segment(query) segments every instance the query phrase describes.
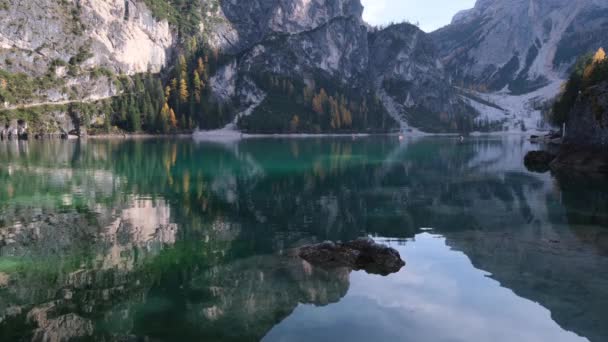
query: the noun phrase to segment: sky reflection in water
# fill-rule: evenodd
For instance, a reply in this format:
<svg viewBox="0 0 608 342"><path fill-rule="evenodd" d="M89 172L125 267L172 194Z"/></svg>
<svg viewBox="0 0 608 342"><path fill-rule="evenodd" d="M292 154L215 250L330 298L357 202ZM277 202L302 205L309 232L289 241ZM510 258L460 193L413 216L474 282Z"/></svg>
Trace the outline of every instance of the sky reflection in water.
<svg viewBox="0 0 608 342"><path fill-rule="evenodd" d="M510 290L501 286L498 282L488 277L488 273L475 269L466 255L448 247L444 238L439 235L423 233L403 244L391 243L409 264L400 273L384 278L359 272L351 274L350 292L339 303L320 308L309 305L301 305L286 319L271 330L264 340L269 341L487 341L503 342L518 341L524 342L547 341L588 341L573 333L565 331L552 320L550 312L539 304L517 296Z"/></svg>
<svg viewBox="0 0 608 342"><path fill-rule="evenodd" d="M608 188L606 179L576 175L533 174L523 167L523 155L534 147L522 137L472 138L463 143L451 138L430 138L400 141L395 137L348 138L316 139L257 139L226 145L177 140L1 143L0 148L0 341L84 338L99 340L125 340L142 337L157 341L259 341L409 340L416 341L608 341ZM388 237L408 263L400 273L385 278L345 269L327 271L288 256L289 250L303 244L327 240L348 240L367 235Z"/></svg>

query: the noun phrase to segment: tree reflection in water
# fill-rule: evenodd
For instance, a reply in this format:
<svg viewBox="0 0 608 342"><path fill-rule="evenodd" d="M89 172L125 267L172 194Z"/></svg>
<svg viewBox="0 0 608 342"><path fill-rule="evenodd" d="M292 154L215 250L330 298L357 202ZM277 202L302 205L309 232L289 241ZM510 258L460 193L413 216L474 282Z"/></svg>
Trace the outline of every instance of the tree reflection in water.
<svg viewBox="0 0 608 342"><path fill-rule="evenodd" d="M291 248L307 243L326 240L350 240L367 234L405 241L429 226L445 237L447 244L467 254L478 268L491 272L504 286L549 308L560 325L595 340L608 335L603 323L592 319L605 311L607 298L605 269L607 188L606 181L531 174L524 170L522 160L530 146L520 138L480 139L461 143L445 137L400 142L390 137L361 139L260 139L225 145L176 140L49 142L13 142L0 145L0 292L0 340L93 336L99 339L147 337L155 339L258 340L294 310L299 303L325 305L339 301L348 291L350 270L322 271L288 255ZM590 309L581 314L581 304Z"/></svg>

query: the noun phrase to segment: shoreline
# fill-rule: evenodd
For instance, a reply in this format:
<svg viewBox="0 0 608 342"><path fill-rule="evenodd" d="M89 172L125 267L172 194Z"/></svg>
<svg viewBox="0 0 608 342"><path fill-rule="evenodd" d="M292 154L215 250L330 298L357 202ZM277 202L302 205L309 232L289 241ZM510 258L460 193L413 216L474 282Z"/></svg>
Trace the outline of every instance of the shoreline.
<svg viewBox="0 0 608 342"><path fill-rule="evenodd" d="M49 135L42 139L37 139L19 140L24 141L64 140L68 141L81 140L141 140L164 139L191 139L195 141L206 142L234 142L249 139L303 139L326 138L351 138L355 139L359 138L378 137L384 136L388 137L393 136L403 139L418 138L443 137L459 138L460 137L468 138L491 137L519 136L528 137L539 133L538 131L522 132L472 132L467 135L459 133L430 133L418 132L401 133L397 132L375 133L242 133L238 131L230 131L218 130L216 131L201 131L189 133L169 134L150 134L146 133L138 134L102 134L88 135L84 137L70 136L66 139L62 139L59 135ZM5 141L17 141L17 139L2 139Z"/></svg>
<svg viewBox="0 0 608 342"><path fill-rule="evenodd" d="M79 137L73 138L77 140L80 139L88 139L111 140L142 140L162 138L176 138L181 139L190 138L194 135L191 134L182 133L178 134L109 134L93 135L89 135L81 138Z"/></svg>

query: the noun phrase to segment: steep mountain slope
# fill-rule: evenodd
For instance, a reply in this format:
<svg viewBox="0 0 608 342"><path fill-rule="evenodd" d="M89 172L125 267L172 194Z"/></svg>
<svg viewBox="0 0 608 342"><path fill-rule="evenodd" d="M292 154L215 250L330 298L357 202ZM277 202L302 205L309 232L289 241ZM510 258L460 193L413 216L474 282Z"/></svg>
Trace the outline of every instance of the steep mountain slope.
<svg viewBox="0 0 608 342"><path fill-rule="evenodd" d="M234 118L232 126L259 132L319 132L386 131L391 129L416 127L433 132L470 130L476 112L458 97L442 67L432 43L424 33L411 25L398 25L378 32L371 30L362 20L363 9L360 0L257 0L249 1L221 0L187 1L115 0L60 2L45 0L30 2L9 0L0 7L0 77L3 81L0 97L4 106L3 118L11 122L19 118L35 119L38 127L42 121L62 121L55 117L40 119L41 113L32 109L48 103L58 105L53 110L66 113L66 107L131 93L124 101L93 109L94 115L76 115L84 126L106 121L105 127L116 125L127 130L158 129L160 120L148 114L149 110L160 111L162 104L145 105L159 96L161 87L171 86L171 98L164 99L169 105L162 118L172 130L190 129L200 123L201 117L208 116L206 128L222 125ZM150 71L163 80L163 86L146 79L145 91L132 76ZM61 124L65 132L73 126ZM200 80L195 82L194 67ZM173 110L173 120L168 113Z"/></svg>
<svg viewBox="0 0 608 342"><path fill-rule="evenodd" d="M207 32L210 36L209 40L212 46L225 52L235 54L254 46L273 34L295 34L312 30L328 23L333 19L341 17L354 17L360 21L363 10L360 0L264 0L232 1L220 1L214 11L209 11L205 13L208 25ZM207 4L214 1L206 0Z"/></svg>
<svg viewBox="0 0 608 342"><path fill-rule="evenodd" d="M377 94L392 115L399 121L425 131L436 132L446 129L450 130L468 130L472 128L467 118L463 113L472 112L464 103L454 95L454 90L439 60L435 46L428 36L416 27L408 24L398 24L370 34L370 77L373 81Z"/></svg>
<svg viewBox="0 0 608 342"><path fill-rule="evenodd" d="M442 58L453 75L463 84L493 91L501 90L506 87L511 93L518 94L527 93L547 84L558 76L563 76L563 71L571 66L577 57L583 53L597 50L604 42L608 28L608 16L602 15L608 12L608 2L593 0L517 0L508 2L493 0L479 0L472 10L462 12L456 16L451 24L431 34L439 46ZM576 37L585 36L585 41L577 41Z"/></svg>
<svg viewBox="0 0 608 342"><path fill-rule="evenodd" d="M13 99L7 105L23 103L35 103L49 101L63 101L76 98L102 98L115 94L116 90L106 76L111 73L131 75L148 71L157 72L166 64L169 52L174 43L174 38L167 21L157 21L143 3L136 1L113 0L49 1L28 1L6 0L0 8L0 70L10 74L22 73L28 77L38 78L32 94Z"/></svg>
<svg viewBox="0 0 608 342"><path fill-rule="evenodd" d="M449 25L430 34L438 46L442 60L455 83L467 89L466 94L473 105L483 114L479 119L502 124L504 130L521 130L542 128L544 124L541 118L540 103L556 96L568 70L580 55L592 51L608 43L608 2L595 0L516 0L507 2L496 0L478 0L474 8L457 14Z"/></svg>
<svg viewBox="0 0 608 342"><path fill-rule="evenodd" d="M378 32L369 29L362 19L362 7L359 1L299 1L278 1L252 2L244 7L228 2L222 2L221 10L216 13L225 17L208 31L217 33L211 36L210 42L234 56L234 62L228 65L231 70L223 72L213 80L222 98L238 103L245 114L262 115L265 119L248 119L246 129L257 131L261 121L277 121L276 129L287 130L292 116L287 114L282 120L269 113L277 104L276 97L289 98L289 94L282 94L260 84L259 78L263 75L285 78L292 83L305 83L295 86L296 93L327 91L330 99L326 107L331 108L331 99L345 98L345 106L352 112L353 124L346 127L370 129L388 129L386 119L379 118L383 111L399 123L402 128L417 127L429 131L451 131L468 129L476 112L457 97L437 57L433 44L424 33L412 25L397 25ZM298 113L298 119L306 132L334 128L333 118L317 120L309 109L310 114ZM260 25L251 24L251 14L262 10ZM303 100L291 99L303 109L310 106L311 98ZM223 91L225 84L232 84L230 93ZM360 107L369 107L369 115ZM346 126L342 117L342 130ZM253 109L262 102L263 106ZM329 113L316 113L322 116ZM268 106L271 101L275 106ZM365 127L356 126L363 123Z"/></svg>

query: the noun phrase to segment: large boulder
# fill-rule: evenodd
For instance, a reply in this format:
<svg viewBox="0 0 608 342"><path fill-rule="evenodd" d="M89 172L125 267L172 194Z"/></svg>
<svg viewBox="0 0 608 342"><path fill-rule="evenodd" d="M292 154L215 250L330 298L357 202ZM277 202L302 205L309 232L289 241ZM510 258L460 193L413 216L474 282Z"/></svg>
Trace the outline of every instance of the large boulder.
<svg viewBox="0 0 608 342"><path fill-rule="evenodd" d="M544 173L550 170L550 164L556 157L555 155L549 152L543 151L532 151L525 155L524 162L527 169L534 172Z"/></svg>
<svg viewBox="0 0 608 342"><path fill-rule="evenodd" d="M343 267L350 268L354 270L364 270L369 273L374 274L387 275L398 272L405 264L398 251L390 247L376 243L373 239L365 238L345 243L326 242L314 245L308 245L300 248L298 254L301 258L316 266L327 268L338 268Z"/></svg>

